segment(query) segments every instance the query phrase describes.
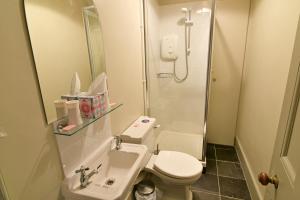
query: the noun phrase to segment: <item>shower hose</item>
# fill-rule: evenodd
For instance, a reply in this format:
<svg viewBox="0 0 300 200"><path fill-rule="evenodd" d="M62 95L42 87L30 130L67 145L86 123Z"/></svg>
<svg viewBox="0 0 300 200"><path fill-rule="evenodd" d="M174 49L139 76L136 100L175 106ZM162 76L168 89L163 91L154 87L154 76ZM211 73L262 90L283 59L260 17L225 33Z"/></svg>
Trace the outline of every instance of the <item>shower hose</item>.
<svg viewBox="0 0 300 200"><path fill-rule="evenodd" d="M189 72L189 62L188 58L190 53L190 36L191 32L190 29L191 27L189 25L185 24L185 59L186 73L184 77L183 78L179 78L176 72L176 60L174 60L173 65L173 70L174 78L175 82L179 83L183 82L188 78Z"/></svg>

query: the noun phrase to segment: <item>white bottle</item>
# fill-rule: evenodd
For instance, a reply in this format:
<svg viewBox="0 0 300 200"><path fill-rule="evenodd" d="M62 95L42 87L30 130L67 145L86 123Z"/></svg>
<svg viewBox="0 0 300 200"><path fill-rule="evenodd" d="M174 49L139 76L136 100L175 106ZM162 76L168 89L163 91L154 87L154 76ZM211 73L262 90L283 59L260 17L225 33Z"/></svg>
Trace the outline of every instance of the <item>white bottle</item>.
<svg viewBox="0 0 300 200"><path fill-rule="evenodd" d="M79 95L80 93L81 86L81 82L79 76L77 72L76 71L73 75L71 83L70 94L71 95L76 96L74 95Z"/></svg>
<svg viewBox="0 0 300 200"><path fill-rule="evenodd" d="M58 99L60 100L55 100L54 103L56 110L57 119L61 119L67 116L67 111L66 104L67 100L63 99Z"/></svg>
<svg viewBox="0 0 300 200"><path fill-rule="evenodd" d="M77 126L83 123L82 120L80 113L79 105L79 101L77 100L66 101L66 105L68 112L68 125L75 125Z"/></svg>

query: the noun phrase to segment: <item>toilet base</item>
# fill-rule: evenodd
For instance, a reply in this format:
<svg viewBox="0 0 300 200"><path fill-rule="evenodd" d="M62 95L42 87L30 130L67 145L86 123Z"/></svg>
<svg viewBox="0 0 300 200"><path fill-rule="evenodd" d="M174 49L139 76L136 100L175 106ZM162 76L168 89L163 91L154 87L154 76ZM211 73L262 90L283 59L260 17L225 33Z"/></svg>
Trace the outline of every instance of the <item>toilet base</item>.
<svg viewBox="0 0 300 200"><path fill-rule="evenodd" d="M192 200L193 198L193 194L191 190L190 186L186 186L185 189L185 196L186 200Z"/></svg>
<svg viewBox="0 0 300 200"><path fill-rule="evenodd" d="M202 174L206 174L206 167L203 167Z"/></svg>
<svg viewBox="0 0 300 200"><path fill-rule="evenodd" d="M189 185L175 185L164 181L160 178L152 174L149 177L154 183L157 188L162 192L162 198L156 200L191 200L193 199L193 195Z"/></svg>

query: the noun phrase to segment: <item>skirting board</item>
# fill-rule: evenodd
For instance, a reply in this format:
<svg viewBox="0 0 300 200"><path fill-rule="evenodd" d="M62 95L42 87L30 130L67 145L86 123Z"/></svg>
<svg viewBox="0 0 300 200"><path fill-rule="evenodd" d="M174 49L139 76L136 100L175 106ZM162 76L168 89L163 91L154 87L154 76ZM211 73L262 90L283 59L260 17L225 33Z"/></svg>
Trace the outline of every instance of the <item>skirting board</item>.
<svg viewBox="0 0 300 200"><path fill-rule="evenodd" d="M239 159L240 159L242 170L243 168L244 175L247 182L248 186L252 199L253 200L263 200L263 196L259 190L258 187L257 176L254 174L253 173L250 167L249 161L248 160L243 149L239 140L237 136L235 139L235 145Z"/></svg>

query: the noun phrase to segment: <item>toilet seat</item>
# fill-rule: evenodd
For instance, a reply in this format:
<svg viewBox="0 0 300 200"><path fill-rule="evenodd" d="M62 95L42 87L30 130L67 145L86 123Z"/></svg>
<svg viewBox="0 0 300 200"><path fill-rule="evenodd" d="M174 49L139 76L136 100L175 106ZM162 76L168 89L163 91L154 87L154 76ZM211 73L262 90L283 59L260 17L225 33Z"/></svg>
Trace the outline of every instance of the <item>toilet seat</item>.
<svg viewBox="0 0 300 200"><path fill-rule="evenodd" d="M174 177L172 178L187 179L192 178L202 173L203 166L202 165L197 159L192 156L182 152L172 151L161 151L158 155L155 161L154 165L154 169L155 169L167 176Z"/></svg>
<svg viewBox="0 0 300 200"><path fill-rule="evenodd" d="M200 178L203 168L202 163L195 158L185 153L173 151L160 151L159 155L152 155L150 159L145 168L145 170L154 174L159 177L163 180L172 183L182 185L188 185L193 183Z"/></svg>

